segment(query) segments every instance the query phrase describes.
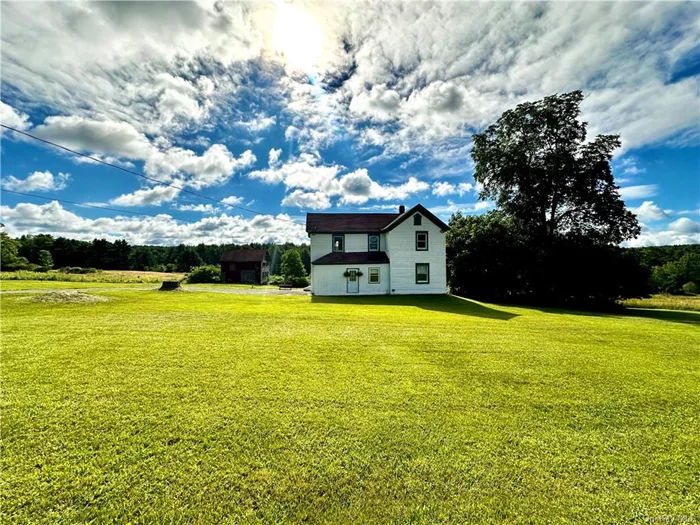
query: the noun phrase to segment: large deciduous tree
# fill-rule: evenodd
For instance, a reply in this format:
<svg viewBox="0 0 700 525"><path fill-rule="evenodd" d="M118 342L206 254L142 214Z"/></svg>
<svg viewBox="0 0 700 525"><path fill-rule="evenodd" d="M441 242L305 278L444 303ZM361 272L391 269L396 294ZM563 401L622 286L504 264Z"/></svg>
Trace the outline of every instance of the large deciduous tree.
<svg viewBox="0 0 700 525"><path fill-rule="evenodd" d="M592 142L586 142L586 123L579 120L582 91L574 92L550 96L540 101L523 103L503 113L496 123L473 136L474 144L471 155L476 164L474 179L483 186L481 198L494 200L498 207L518 222L519 227L533 239L551 243L554 238L568 235L583 237L598 244L618 244L639 234L640 227L635 216L625 207L613 178L610 165L613 151L620 146L619 135L598 135Z"/></svg>

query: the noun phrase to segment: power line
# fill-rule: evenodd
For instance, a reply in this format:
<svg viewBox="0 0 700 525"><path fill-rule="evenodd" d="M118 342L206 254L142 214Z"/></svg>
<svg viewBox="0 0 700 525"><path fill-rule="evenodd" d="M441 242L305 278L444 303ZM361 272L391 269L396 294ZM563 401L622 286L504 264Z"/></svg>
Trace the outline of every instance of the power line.
<svg viewBox="0 0 700 525"><path fill-rule="evenodd" d="M143 174L103 160L42 138L6 125L0 124L1 127L14 132L55 147L76 155L89 159L97 163L112 167L122 171L164 186L170 187L191 195L207 200L222 204L229 207L258 215L268 216L272 214L261 212L235 205L229 204L221 200L187 189L183 187L153 178ZM297 223L294 220L275 217L275 220Z"/></svg>
<svg viewBox="0 0 700 525"><path fill-rule="evenodd" d="M88 203L77 202L64 199L60 199L52 197L48 197L10 190L1 187L0 191L7 193L13 194L50 201L55 201L68 204L92 208L136 215L155 218L161 218L157 215L144 213L114 208ZM199 221L192 221L183 219L179 219L174 217L169 217L174 220L187 223L196 223Z"/></svg>

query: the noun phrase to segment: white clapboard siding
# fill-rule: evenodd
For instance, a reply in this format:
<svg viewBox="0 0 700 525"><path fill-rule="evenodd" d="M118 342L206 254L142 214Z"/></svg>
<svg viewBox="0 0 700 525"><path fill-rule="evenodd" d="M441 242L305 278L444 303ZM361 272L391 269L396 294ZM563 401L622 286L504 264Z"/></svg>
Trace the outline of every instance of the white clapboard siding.
<svg viewBox="0 0 700 525"><path fill-rule="evenodd" d="M330 295L385 295L389 293L389 265L385 264L349 264L347 265L312 265L313 278L312 285L312 293L319 296ZM359 277L359 293L347 293L347 278L342 274L349 268L353 268L358 269L364 274ZM369 284L369 267L376 268L380 268L380 284Z"/></svg>
<svg viewBox="0 0 700 525"><path fill-rule="evenodd" d="M391 294L446 294L446 267L445 234L441 232L439 227L425 217L422 218L422 225L414 226L413 215L387 233L387 251L390 261ZM415 267L416 263L428 263L430 267L430 284L415 284ZM429 249L425 251L416 251L415 236L417 231L427 231L429 235Z"/></svg>

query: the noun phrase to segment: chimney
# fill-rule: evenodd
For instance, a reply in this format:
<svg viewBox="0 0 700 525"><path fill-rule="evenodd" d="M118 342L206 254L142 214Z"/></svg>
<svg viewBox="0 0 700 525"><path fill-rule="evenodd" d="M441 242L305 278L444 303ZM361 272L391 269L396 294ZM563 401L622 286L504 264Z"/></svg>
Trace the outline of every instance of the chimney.
<svg viewBox="0 0 700 525"><path fill-rule="evenodd" d="M399 208L399 214L404 214L405 212L405 207L404 205L400 205Z"/></svg>

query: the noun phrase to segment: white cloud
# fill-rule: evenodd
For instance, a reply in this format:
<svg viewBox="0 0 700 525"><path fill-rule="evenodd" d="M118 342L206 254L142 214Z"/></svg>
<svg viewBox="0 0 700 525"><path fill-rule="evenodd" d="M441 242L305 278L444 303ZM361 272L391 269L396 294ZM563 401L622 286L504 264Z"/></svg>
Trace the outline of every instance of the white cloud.
<svg viewBox="0 0 700 525"><path fill-rule="evenodd" d="M489 201L479 201L471 203L456 203L448 199L447 205L431 206L431 211L437 215L444 216L448 216L457 212L470 213L484 211L494 207L493 203Z"/></svg>
<svg viewBox="0 0 700 525"><path fill-rule="evenodd" d="M621 197L626 200L642 199L655 196L658 191L658 185L654 184L647 185L638 185L623 187L620 188L619 192Z"/></svg>
<svg viewBox="0 0 700 525"><path fill-rule="evenodd" d="M309 241L302 225L292 221L288 215L281 214L276 216L265 215L246 218L224 214L205 218L193 223L180 223L165 213L154 217L102 217L95 219L87 219L65 209L56 200L43 205L20 203L13 207L0 206L0 211L8 233L12 236L27 234L45 233L79 239L105 238L111 240L124 239L133 244L147 244L170 245L182 243L191 244L205 243L210 244L268 242L289 242L302 243Z"/></svg>
<svg viewBox="0 0 700 525"><path fill-rule="evenodd" d="M465 194L476 190L475 186L470 183L460 183L456 185L445 181L437 181L432 184L432 194L441 197L449 195L457 194L461 197Z"/></svg>
<svg viewBox="0 0 700 525"><path fill-rule="evenodd" d="M268 163L269 167L273 168L278 166L280 163L280 158L282 151L281 149L274 149L274 148L269 151L268 159Z"/></svg>
<svg viewBox="0 0 700 525"><path fill-rule="evenodd" d="M3 182L3 187L9 190L24 191L56 191L65 189L70 178L70 174L66 173L59 173L55 176L49 171L40 172L36 171L28 175L27 179L19 179L10 175Z"/></svg>
<svg viewBox="0 0 700 525"><path fill-rule="evenodd" d="M200 155L189 149L171 146L167 140L156 140L152 142L142 133L129 124L122 122L100 121L74 116L53 116L45 119L44 124L38 126L32 131L42 138L56 142L70 148L93 153L143 161L145 174L169 182L175 175L182 176L182 182L186 185L197 188L221 184L226 181L236 172L252 166L257 159L249 149L236 158L223 144L213 144Z"/></svg>
<svg viewBox="0 0 700 525"><path fill-rule="evenodd" d="M220 212L220 209L210 204L199 204L195 205L182 205L176 206L176 209L183 211L190 211L199 212L205 214L214 214Z"/></svg>
<svg viewBox="0 0 700 525"><path fill-rule="evenodd" d="M11 106L0 100L0 122L5 125L20 130L27 130L31 125L29 120L29 116L23 113L19 112Z"/></svg>
<svg viewBox="0 0 700 525"><path fill-rule="evenodd" d="M652 201L644 201L640 206L629 208L637 216L640 221L647 222L662 220L668 218L668 214Z"/></svg>
<svg viewBox="0 0 700 525"><path fill-rule="evenodd" d="M181 190L167 186L156 186L152 188L141 189L132 193L124 194L111 200L109 204L123 206L157 206L163 203L174 200L179 194Z"/></svg>
<svg viewBox="0 0 700 525"><path fill-rule="evenodd" d="M690 219L686 217L682 217L670 223L668 227L671 231L682 234L693 234L700 233L700 222Z"/></svg>
<svg viewBox="0 0 700 525"><path fill-rule="evenodd" d="M235 206L239 205L243 202L244 198L237 196L229 196L221 200L223 203L228 205Z"/></svg>
<svg viewBox="0 0 700 525"><path fill-rule="evenodd" d="M305 208L317 210L330 208L331 206L330 200L328 195L322 192L305 192L302 190L294 190L293 192L285 196L281 203L284 206L292 206L301 208Z"/></svg>
<svg viewBox="0 0 700 525"><path fill-rule="evenodd" d="M637 163L637 159L633 157L625 157L619 161L618 166L622 173L628 175L636 175L642 173L646 171L644 168L640 168ZM618 182L621 182L621 179L618 179Z"/></svg>
<svg viewBox="0 0 700 525"><path fill-rule="evenodd" d="M309 154L303 154L299 157L277 167L249 172L248 177L270 184L284 183L287 189L296 189L281 202L286 206L297 206L318 209L330 207L331 197L339 197L338 205L356 205L363 204L370 200L388 200L403 199L409 196L430 189L428 184L411 176L402 184L381 184L373 180L366 169L359 169L341 176L344 167L337 165L319 165L319 158Z"/></svg>

